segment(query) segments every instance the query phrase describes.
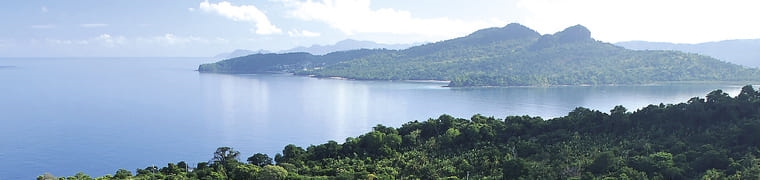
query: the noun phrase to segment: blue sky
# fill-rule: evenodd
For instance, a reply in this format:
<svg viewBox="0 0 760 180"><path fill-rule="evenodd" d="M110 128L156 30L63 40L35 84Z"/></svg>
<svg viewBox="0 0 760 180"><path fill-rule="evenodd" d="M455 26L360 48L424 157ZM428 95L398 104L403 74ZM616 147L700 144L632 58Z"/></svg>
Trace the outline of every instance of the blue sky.
<svg viewBox="0 0 760 180"><path fill-rule="evenodd" d="M544 34L554 33L572 25L581 24L589 28L595 39L610 42L637 40L684 43L694 43L732 39L749 39L760 38L760 24L755 22L760 15L760 3L749 0L733 0L717 1L695 0L690 1L622 0L419 0L412 1L392 0L230 0L226 1L174 0L149 1L145 0L71 0L67 1L44 0L40 1L9 1L0 8L0 57L102 56L210 56L235 49L268 50L274 51L316 44L331 44L347 38L385 43L408 43L433 42L462 36L479 29L490 27L500 27L513 22L521 23Z"/></svg>

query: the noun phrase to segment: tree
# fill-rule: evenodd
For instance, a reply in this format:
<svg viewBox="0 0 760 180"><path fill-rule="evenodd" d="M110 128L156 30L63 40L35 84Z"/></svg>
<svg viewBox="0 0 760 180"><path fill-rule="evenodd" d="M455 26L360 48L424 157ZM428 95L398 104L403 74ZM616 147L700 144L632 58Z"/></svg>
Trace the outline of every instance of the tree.
<svg viewBox="0 0 760 180"><path fill-rule="evenodd" d="M57 180L57 178L51 174L49 173L45 173L42 175L37 177L37 180Z"/></svg>
<svg viewBox="0 0 760 180"><path fill-rule="evenodd" d="M724 103L729 102L733 100L728 94L719 89L709 93L706 97L707 104L708 103L714 104L717 103Z"/></svg>
<svg viewBox="0 0 760 180"><path fill-rule="evenodd" d="M262 168L261 172L260 179L269 180L276 180L283 179L288 175L288 171L283 168L283 167L272 165L267 165Z"/></svg>
<svg viewBox="0 0 760 180"><path fill-rule="evenodd" d="M506 179L517 179L522 176L526 175L528 172L527 166L526 168L525 163L522 159L517 158L513 158L509 160L508 160L503 163L503 178Z"/></svg>
<svg viewBox="0 0 760 180"><path fill-rule="evenodd" d="M278 159L276 155L274 160L278 162L276 163L289 163L297 165L302 165L305 158L306 152L304 149L293 144L289 144L283 149L282 154Z"/></svg>
<svg viewBox="0 0 760 180"><path fill-rule="evenodd" d="M220 162L222 164L226 164L231 161L237 161L238 155L239 157L240 152L233 150L233 148L229 147L219 147L215 152L212 160L216 162Z"/></svg>
<svg viewBox="0 0 760 180"><path fill-rule="evenodd" d="M618 159L612 152L608 151L601 153L597 155L593 162L587 167L587 170L595 174L602 174L607 173L616 169L618 164Z"/></svg>
<svg viewBox="0 0 760 180"><path fill-rule="evenodd" d="M272 165L273 163L273 159L268 156L268 155L260 153L257 153L247 159L248 163L262 167L266 166L267 165Z"/></svg>
<svg viewBox="0 0 760 180"><path fill-rule="evenodd" d="M751 85L747 85L743 87L742 87L741 91L737 97L736 98L738 101L743 102L754 102L760 100L760 94L756 91L754 89Z"/></svg>
<svg viewBox="0 0 760 180"><path fill-rule="evenodd" d="M131 177L132 177L132 173L130 171L123 169L118 169L114 175L114 178L117 179L127 179Z"/></svg>
<svg viewBox="0 0 760 180"><path fill-rule="evenodd" d="M93 180L93 178L86 174L82 172L78 172L78 173L74 175L76 176L70 176L65 179L69 180Z"/></svg>
<svg viewBox="0 0 760 180"><path fill-rule="evenodd" d="M259 174L262 168L254 164L236 164L233 168L232 172L230 175L232 179L256 179Z"/></svg>

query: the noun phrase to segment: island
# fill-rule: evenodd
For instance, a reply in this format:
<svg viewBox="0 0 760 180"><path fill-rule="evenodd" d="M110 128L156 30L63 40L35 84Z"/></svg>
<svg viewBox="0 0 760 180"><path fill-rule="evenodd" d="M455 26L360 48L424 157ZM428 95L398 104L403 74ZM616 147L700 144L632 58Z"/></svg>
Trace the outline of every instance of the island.
<svg viewBox="0 0 760 180"><path fill-rule="evenodd" d="M403 50L365 49L336 52L323 55L313 55L306 53L256 54L200 65L197 71L204 72L248 74L253 73L280 72L306 76L325 77L337 77L360 80L426 80L449 81L451 87L482 86L532 86L641 84L661 82L682 82L727 81L747 83L760 81L760 70L729 63L706 56L676 51L650 50L631 50L591 38L591 32L584 26L576 25L554 34L541 35L534 30L513 22L505 27L482 29L463 37L411 47Z"/></svg>

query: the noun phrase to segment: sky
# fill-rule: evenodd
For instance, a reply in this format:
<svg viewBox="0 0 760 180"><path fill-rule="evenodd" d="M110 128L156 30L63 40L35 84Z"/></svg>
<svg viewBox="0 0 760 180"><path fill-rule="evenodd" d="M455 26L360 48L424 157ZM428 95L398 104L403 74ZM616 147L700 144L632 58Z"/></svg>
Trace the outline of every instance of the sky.
<svg viewBox="0 0 760 180"><path fill-rule="evenodd" d="M760 1L750 0L484 0L235 0L66 0L40 0L36 1L7 1L0 8L0 57L208 57L238 49L279 51L299 46L326 45L346 39L364 40L393 44L434 42L464 36L479 29L504 26L510 23L520 23L543 34L551 34L573 25L580 24L590 29L594 39L611 43L635 40L681 43L696 43L735 39L760 39L760 23L756 22L760 14Z"/></svg>

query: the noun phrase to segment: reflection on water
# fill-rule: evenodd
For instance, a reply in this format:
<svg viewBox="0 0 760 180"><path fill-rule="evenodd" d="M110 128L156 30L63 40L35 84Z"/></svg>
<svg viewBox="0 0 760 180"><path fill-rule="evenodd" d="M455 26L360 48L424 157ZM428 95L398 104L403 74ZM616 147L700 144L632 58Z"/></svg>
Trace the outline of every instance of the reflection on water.
<svg viewBox="0 0 760 180"><path fill-rule="evenodd" d="M268 153L272 156L290 143L304 147L332 140L342 142L346 137L359 135L368 131L377 124L397 127L408 121L435 118L443 114L466 118L479 114L501 118L511 115L528 115L548 118L562 116L579 106L607 112L616 105L623 105L631 111L650 104L683 102L694 96L703 96L714 89L722 89L732 95L738 94L741 86L716 84L670 84L646 86L584 86L477 88L445 88L443 83L393 81L359 81L310 78L278 74L254 75L233 75L200 73L193 71L198 65L209 61L204 59L0 59L0 64L10 64L18 67L0 73L0 161L13 163L0 163L0 179L31 179L47 171L57 175L72 175L79 171L94 175L112 174L118 168L133 169L179 161L198 162L209 161L216 146L230 146L242 152L245 158L256 152Z"/></svg>

